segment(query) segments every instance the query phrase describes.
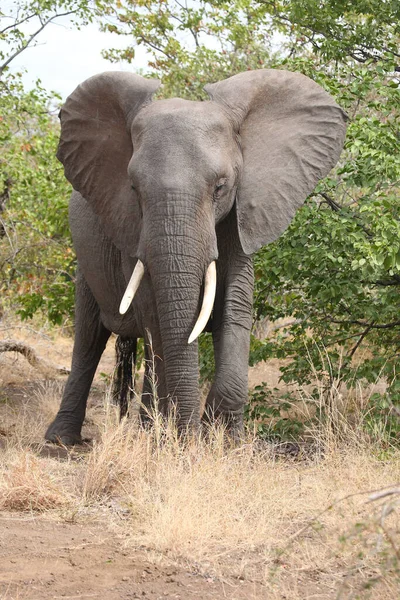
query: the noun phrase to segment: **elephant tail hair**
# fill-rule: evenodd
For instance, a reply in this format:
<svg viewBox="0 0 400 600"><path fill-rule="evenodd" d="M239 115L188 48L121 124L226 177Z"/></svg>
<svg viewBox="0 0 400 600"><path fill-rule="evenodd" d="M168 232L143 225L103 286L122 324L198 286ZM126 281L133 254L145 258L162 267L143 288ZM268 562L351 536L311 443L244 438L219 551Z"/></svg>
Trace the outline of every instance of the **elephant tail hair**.
<svg viewBox="0 0 400 600"><path fill-rule="evenodd" d="M113 390L112 397L114 401L120 408L120 419L127 415L129 407L134 395L134 376L137 354L137 338L125 338L119 335L116 340L115 348L116 352L116 366L113 381Z"/></svg>

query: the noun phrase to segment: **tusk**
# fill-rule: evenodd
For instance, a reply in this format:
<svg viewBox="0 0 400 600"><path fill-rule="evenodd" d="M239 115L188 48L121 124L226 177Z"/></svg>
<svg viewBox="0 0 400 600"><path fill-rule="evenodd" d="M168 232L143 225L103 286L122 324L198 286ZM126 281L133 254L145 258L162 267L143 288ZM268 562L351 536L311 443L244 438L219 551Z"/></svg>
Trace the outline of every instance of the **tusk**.
<svg viewBox="0 0 400 600"><path fill-rule="evenodd" d="M120 304L119 310L120 314L125 314L129 308L132 302L138 288L143 277L144 273L144 266L142 262L138 260L133 271L132 275L125 292Z"/></svg>
<svg viewBox="0 0 400 600"><path fill-rule="evenodd" d="M216 263L214 260L208 267L205 277L205 283L203 301L199 316L190 336L188 340L188 344L192 343L200 334L206 326L212 311L214 303L216 291Z"/></svg>

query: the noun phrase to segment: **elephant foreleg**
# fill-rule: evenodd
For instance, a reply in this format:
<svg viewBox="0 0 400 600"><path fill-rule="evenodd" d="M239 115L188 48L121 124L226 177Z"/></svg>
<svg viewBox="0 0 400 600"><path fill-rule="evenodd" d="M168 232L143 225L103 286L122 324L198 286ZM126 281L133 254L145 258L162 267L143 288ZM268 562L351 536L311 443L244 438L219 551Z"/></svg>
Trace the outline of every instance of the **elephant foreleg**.
<svg viewBox="0 0 400 600"><path fill-rule="evenodd" d="M55 419L47 430L45 437L48 441L71 445L81 442L81 430L85 415L88 395L96 369L109 337L110 333L101 322L99 308L83 276L78 270L76 288L75 328L75 338L73 351L71 372L66 384L60 408Z"/></svg>
<svg viewBox="0 0 400 600"><path fill-rule="evenodd" d="M251 257L244 255L241 249L236 235L231 233L236 229L229 226L229 220L222 229L219 245L221 249L217 275L218 289L214 309L212 325L216 372L213 384L207 398L203 422L215 418L223 421L234 436L240 436L243 428L243 414L248 395L248 362L252 316L253 288L253 267Z"/></svg>

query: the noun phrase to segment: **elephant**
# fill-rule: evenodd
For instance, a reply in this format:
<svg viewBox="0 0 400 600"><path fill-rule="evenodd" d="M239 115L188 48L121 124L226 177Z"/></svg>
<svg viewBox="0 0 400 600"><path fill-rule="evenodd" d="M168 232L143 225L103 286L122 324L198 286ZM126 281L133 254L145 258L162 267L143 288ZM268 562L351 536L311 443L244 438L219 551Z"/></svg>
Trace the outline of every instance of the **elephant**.
<svg viewBox="0 0 400 600"><path fill-rule="evenodd" d="M100 357L112 332L129 341L144 337L147 359L152 348L160 410L165 414L174 406L178 431L195 431L216 418L234 435L241 435L248 392L248 365L253 297L252 254L281 235L313 188L337 163L344 141L347 116L326 91L305 75L278 69L260 69L241 73L205 87L209 101L192 101L180 98L152 99L161 82L126 72L104 72L83 81L67 99L60 112L61 132L57 155L74 190L70 200L69 219L77 259L75 335L71 370L58 413L45 434L47 440L68 445L80 443L88 394ZM197 335L204 330L212 332L215 361L215 376L201 415ZM142 394L142 411L149 409L154 401L151 384L145 376Z"/></svg>

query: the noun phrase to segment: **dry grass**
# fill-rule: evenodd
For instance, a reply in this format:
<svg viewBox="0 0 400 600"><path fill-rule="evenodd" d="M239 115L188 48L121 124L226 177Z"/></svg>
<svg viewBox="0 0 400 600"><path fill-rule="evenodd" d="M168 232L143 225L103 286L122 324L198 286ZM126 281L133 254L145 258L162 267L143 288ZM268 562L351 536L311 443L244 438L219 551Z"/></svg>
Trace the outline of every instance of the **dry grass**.
<svg viewBox="0 0 400 600"><path fill-rule="evenodd" d="M9 433L7 445L23 449L33 444L44 445L43 433L46 427L56 413L57 412L63 387L62 383L58 381L45 381L35 386L27 387L24 396L20 401L17 406L6 399L4 400L0 417L3 430Z"/></svg>
<svg viewBox="0 0 400 600"><path fill-rule="evenodd" d="M47 471L45 463L28 450L13 454L9 453L7 457L7 468L2 470L0 482L0 508L8 510L45 512L52 509L58 508L66 504L68 499L61 483L57 484Z"/></svg>
<svg viewBox="0 0 400 600"><path fill-rule="evenodd" d="M49 384L38 393L33 404L26 403L17 427L11 428L0 456L0 506L12 510L41 510L54 518L101 519L105 526L123 535L126 545L143 547L175 560L188 562L202 572L224 576L231 575L259 582L266 587L266 598L277 599L369 597L367 587L373 583L372 597L380 596L381 600L398 597L400 590L397 550L400 546L400 513L385 497L368 504L365 492L398 483L400 478L400 451L390 448L383 457L364 437L361 444L354 426L348 442L325 445L324 459L298 461L277 459L272 445L261 446L250 438L241 448L226 448L220 428L212 430L207 440L193 439L182 446L171 423L164 424L158 417L152 432L141 431L131 420L119 424L114 407L107 406L100 415L89 414L89 418L97 422L97 439L90 452L71 451L65 461L41 456L41 441L45 426L57 404L59 389Z"/></svg>

